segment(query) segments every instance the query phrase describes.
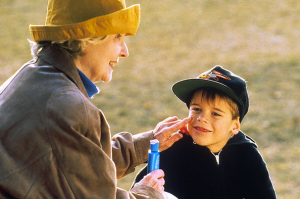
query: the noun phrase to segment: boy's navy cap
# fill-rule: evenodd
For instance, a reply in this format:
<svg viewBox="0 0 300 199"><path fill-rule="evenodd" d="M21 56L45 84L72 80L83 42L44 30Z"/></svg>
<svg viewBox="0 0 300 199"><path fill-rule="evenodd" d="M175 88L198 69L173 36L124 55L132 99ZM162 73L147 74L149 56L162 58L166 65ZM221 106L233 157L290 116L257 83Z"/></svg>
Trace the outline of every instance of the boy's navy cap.
<svg viewBox="0 0 300 199"><path fill-rule="evenodd" d="M225 69L220 66L216 66L208 71L203 73L196 78L183 80L178 82L173 85L172 89L174 93L180 100L184 102L189 106L190 101L193 93L198 90L202 88L213 88L218 90L227 95L231 98L237 103L239 107L240 117L241 122L248 111L249 105L249 100L247 91L246 87L246 83L244 79L236 75L230 71Z"/></svg>

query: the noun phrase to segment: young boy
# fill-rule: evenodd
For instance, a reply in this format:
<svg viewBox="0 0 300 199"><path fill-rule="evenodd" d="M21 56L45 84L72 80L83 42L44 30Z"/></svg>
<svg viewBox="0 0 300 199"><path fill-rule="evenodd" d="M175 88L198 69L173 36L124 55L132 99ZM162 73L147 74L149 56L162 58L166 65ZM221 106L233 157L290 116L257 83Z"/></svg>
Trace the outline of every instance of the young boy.
<svg viewBox="0 0 300 199"><path fill-rule="evenodd" d="M196 78L183 80L173 85L173 91L178 98L187 104L189 111L189 115L192 119L187 128L182 130L184 134L183 138L177 142L170 148L162 152L160 158L160 167L165 173L165 191L171 193L180 199L275 199L276 195L270 179L266 165L262 157L258 151L254 140L247 136L240 130L241 122L248 111L249 103L245 80L220 66L215 67ZM137 181L143 176L144 170L137 177Z"/></svg>

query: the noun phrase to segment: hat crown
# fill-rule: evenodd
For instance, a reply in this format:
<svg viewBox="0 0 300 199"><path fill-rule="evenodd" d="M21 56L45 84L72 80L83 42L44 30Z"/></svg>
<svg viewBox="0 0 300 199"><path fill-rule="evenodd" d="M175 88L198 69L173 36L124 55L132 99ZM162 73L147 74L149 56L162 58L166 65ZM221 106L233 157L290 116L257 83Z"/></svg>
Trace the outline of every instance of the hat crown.
<svg viewBox="0 0 300 199"><path fill-rule="evenodd" d="M46 25L64 25L78 23L100 16L106 15L126 8L125 1L123 0L63 0L65 1L57 0L49 0L47 10Z"/></svg>
<svg viewBox="0 0 300 199"><path fill-rule="evenodd" d="M217 82L228 88L234 93L235 97L237 97L240 109L240 116L242 120L244 116L248 111L249 103L249 101L246 87L246 83L244 79L236 75L230 71L225 69L221 66L217 65L210 70L201 74L198 78L203 79L208 79L206 80Z"/></svg>
<svg viewBox="0 0 300 199"><path fill-rule="evenodd" d="M101 37L112 34L126 34L126 36L135 35L139 25L140 17L140 8L139 3L126 8L125 0L49 0L47 9L46 24L44 25L29 25L31 35L34 42L43 41L63 41L73 39L73 40L97 37Z"/></svg>

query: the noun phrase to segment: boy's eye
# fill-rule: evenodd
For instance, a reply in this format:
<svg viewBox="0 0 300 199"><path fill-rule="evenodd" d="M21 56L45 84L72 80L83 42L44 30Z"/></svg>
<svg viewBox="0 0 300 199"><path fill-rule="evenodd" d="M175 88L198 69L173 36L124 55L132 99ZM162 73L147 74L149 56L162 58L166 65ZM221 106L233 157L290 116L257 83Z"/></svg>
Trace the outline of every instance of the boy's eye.
<svg viewBox="0 0 300 199"><path fill-rule="evenodd" d="M215 112L213 112L212 115L217 116L221 116L221 115Z"/></svg>
<svg viewBox="0 0 300 199"><path fill-rule="evenodd" d="M120 38L121 36L121 34L117 34L116 37L116 38Z"/></svg>
<svg viewBox="0 0 300 199"><path fill-rule="evenodd" d="M199 108L192 108L192 111L200 112L202 110Z"/></svg>

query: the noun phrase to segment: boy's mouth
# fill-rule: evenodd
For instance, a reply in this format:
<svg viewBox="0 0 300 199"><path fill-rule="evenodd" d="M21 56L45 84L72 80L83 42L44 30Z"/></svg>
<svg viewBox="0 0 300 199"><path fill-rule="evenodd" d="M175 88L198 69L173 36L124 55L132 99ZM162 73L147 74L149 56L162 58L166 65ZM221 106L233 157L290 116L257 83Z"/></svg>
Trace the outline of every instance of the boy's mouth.
<svg viewBox="0 0 300 199"><path fill-rule="evenodd" d="M202 127L196 126L193 128L199 132L206 133L212 132Z"/></svg>

